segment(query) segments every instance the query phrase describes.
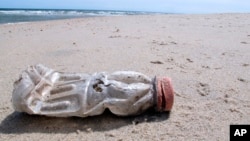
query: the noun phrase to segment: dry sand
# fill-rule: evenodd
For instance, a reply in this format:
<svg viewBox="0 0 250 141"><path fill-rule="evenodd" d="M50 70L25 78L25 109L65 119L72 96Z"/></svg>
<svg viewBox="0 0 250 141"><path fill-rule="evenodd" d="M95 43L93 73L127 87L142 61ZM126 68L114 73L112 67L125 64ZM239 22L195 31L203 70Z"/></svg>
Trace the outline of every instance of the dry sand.
<svg viewBox="0 0 250 141"><path fill-rule="evenodd" d="M0 90L1 94L0 103L0 140L56 140L60 141L73 140L114 140L118 141L139 140L229 140L229 124L250 124L250 14L215 14L213 15L155 15L133 16L102 17L40 22L0 25ZM172 78L176 93L174 106L171 113L157 113L150 111L142 115L133 117L118 117L106 112L100 116L85 118L52 118L41 116L31 116L26 114L15 112L10 101L13 88L13 83L18 77L21 71L29 65L40 63L56 70L70 72L83 72L90 73L102 71L112 72L118 70L131 70L141 72L151 77L158 76L168 76Z"/></svg>

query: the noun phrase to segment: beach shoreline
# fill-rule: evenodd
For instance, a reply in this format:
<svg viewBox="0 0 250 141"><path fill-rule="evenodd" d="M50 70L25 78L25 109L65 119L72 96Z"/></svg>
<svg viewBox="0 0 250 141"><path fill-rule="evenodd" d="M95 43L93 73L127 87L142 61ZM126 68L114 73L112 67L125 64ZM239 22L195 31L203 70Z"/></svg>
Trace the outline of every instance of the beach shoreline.
<svg viewBox="0 0 250 141"><path fill-rule="evenodd" d="M0 24L0 79L1 100L0 105L0 140L118 140L122 141L129 140L229 140L229 125L234 124L249 124L250 90L250 14L165 14L142 15L83 18L10 24ZM175 99L172 111L168 113L155 113L150 111L142 115L133 117L117 117L108 112L101 116L84 118L55 118L40 116L33 116L15 112L11 103L13 84L21 72L26 69L28 65L33 65L39 63L43 64L51 68L63 72L77 72L90 73L106 71L111 72L122 70L138 71L150 77L159 76L167 76L172 78L175 94Z"/></svg>
<svg viewBox="0 0 250 141"><path fill-rule="evenodd" d="M155 12L151 12L135 11L131 11L111 10L92 10L68 9L18 9L4 8L0 8L0 24L11 23L27 22L40 21L60 20L67 19L81 18L96 17L109 17L116 16L135 15L141 15L158 14Z"/></svg>

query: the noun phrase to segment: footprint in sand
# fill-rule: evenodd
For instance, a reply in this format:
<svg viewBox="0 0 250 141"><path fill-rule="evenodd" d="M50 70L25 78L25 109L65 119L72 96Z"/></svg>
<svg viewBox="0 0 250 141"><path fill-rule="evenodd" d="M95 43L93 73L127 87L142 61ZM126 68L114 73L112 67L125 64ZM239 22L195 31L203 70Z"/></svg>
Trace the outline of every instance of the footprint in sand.
<svg viewBox="0 0 250 141"><path fill-rule="evenodd" d="M210 89L208 84L204 83L201 83L201 82L197 84L197 91L201 96L205 96L209 95Z"/></svg>
<svg viewBox="0 0 250 141"><path fill-rule="evenodd" d="M249 44L247 42L243 41L239 43L243 44Z"/></svg>
<svg viewBox="0 0 250 141"><path fill-rule="evenodd" d="M238 77L240 78L236 79L241 82L247 83L248 81L246 79Z"/></svg>
<svg viewBox="0 0 250 141"><path fill-rule="evenodd" d="M162 46L173 44L171 45L177 45L177 42L173 41L169 42L160 41L152 40L152 43L155 44Z"/></svg>
<svg viewBox="0 0 250 141"><path fill-rule="evenodd" d="M241 65L244 67L246 67L250 65L245 63Z"/></svg>
<svg viewBox="0 0 250 141"><path fill-rule="evenodd" d="M165 64L163 62L159 61L150 61L150 63L155 64Z"/></svg>

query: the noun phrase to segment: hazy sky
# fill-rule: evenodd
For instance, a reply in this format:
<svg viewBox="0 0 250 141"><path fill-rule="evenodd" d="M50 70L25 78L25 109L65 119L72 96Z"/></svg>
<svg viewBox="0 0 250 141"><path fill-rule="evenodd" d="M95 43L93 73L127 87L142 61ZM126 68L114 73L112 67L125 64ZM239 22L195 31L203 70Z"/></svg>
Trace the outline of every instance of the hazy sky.
<svg viewBox="0 0 250 141"><path fill-rule="evenodd" d="M45 8L52 9L56 8L63 9L90 9L113 10L125 10L144 11L160 12L183 13L214 13L231 12L229 13L238 12L250 12L250 0L0 0L0 8Z"/></svg>

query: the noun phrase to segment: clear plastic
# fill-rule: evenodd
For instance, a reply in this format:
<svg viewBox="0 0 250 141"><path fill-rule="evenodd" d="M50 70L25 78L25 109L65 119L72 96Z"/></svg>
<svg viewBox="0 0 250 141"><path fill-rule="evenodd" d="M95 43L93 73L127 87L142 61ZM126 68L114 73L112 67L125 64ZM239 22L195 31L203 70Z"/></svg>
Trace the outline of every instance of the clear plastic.
<svg viewBox="0 0 250 141"><path fill-rule="evenodd" d="M153 83L154 80L140 73L131 71L118 71L110 74L103 72L91 74L75 73L65 73L56 71L39 64L40 65L31 66L21 73L19 80L14 83L14 89L12 99L13 106L17 111L41 115L62 117L75 116L84 117L102 114L107 107L113 114L123 116L140 114L147 109L156 105L156 98Z"/></svg>

